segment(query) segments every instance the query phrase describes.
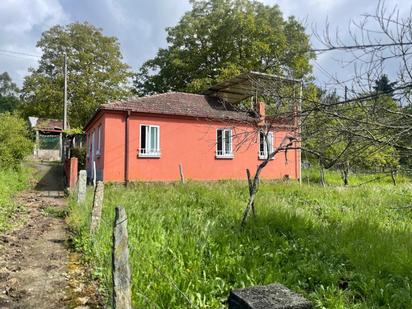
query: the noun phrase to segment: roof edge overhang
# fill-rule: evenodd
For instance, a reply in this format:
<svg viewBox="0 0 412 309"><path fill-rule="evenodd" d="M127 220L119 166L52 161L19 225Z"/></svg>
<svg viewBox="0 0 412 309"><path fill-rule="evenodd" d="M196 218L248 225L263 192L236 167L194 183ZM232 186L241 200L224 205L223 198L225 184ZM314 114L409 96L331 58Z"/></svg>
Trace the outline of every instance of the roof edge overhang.
<svg viewBox="0 0 412 309"><path fill-rule="evenodd" d="M170 118L187 119L193 119L191 120L201 119L207 121L225 123L238 124L258 126L259 118L251 118L248 120L242 120L231 118L217 118L194 116L180 115L156 113L149 113L141 112L130 110L121 109L99 108L84 128L84 132L99 118L106 112L111 113L124 114L131 113L134 115L142 115L150 117ZM272 122L270 127L277 128L291 129L295 128L295 124L277 124Z"/></svg>

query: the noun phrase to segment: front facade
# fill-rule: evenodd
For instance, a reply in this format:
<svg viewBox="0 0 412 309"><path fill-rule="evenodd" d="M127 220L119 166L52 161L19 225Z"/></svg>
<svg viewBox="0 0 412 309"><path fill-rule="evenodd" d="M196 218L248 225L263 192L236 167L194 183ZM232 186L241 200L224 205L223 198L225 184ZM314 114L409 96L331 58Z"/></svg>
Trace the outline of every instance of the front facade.
<svg viewBox="0 0 412 309"><path fill-rule="evenodd" d="M256 121L262 121L262 116L234 110L217 99L209 96L180 93L168 93L142 98L134 98L124 101L103 105L96 113L85 129L87 137L87 168L89 180L94 178L108 182L151 181L179 181L181 171L186 179L199 180L245 179L247 167L253 171L266 155L266 143L257 129ZM291 178L297 180L300 176L300 150L296 149L276 155L263 171L262 178L267 179ZM269 148L278 146L286 135L294 134L293 124L280 124L274 126L269 138Z"/></svg>

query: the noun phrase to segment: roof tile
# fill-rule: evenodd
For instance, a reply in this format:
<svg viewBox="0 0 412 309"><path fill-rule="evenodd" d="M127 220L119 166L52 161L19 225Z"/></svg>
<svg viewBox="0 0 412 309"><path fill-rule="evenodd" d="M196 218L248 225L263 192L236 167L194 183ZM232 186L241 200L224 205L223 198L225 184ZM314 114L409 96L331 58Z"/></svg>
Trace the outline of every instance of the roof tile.
<svg viewBox="0 0 412 309"><path fill-rule="evenodd" d="M252 121L256 120L256 115L252 112L242 111L230 104L224 102L217 97L179 92L169 92L166 93L143 97L132 97L128 99L120 101L116 101L100 106L104 110L117 110L124 111L129 110L134 112L156 114L183 116L221 120L246 121Z"/></svg>

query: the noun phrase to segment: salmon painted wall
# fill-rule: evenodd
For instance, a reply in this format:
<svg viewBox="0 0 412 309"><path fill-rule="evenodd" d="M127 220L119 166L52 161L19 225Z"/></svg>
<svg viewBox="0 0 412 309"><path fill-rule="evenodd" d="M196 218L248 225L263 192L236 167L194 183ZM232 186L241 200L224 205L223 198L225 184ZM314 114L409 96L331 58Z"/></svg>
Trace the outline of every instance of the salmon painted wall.
<svg viewBox="0 0 412 309"><path fill-rule="evenodd" d="M104 163L105 147L105 126L106 114L100 114L93 122L87 131L86 140L87 149L86 166L87 173L89 179L92 178L93 172L93 161L96 161L97 180L103 180ZM98 129L100 126L100 143L99 142ZM93 133L94 131L94 142L92 139ZM94 152L93 154L92 147L94 147ZM100 144L100 149L98 148ZM94 143L94 146L91 144Z"/></svg>
<svg viewBox="0 0 412 309"><path fill-rule="evenodd" d="M221 122L183 118L174 118L151 115L141 115L131 114L129 118L129 150L128 155L129 181L170 181L179 179L179 164L182 164L185 178L196 180L245 179L246 175L245 169L249 168L253 172L261 161L258 158L259 143L257 133L245 125L235 127ZM104 181L125 181L125 123L126 113L104 112L104 152L103 156L104 162L104 170L103 177ZM299 172L300 150L292 150L287 153L288 160L287 164L284 153L280 153L267 165L262 174L262 178L269 179L281 178L287 175L294 180L300 177ZM160 158L145 158L139 157L140 129L141 124L160 126L160 148L161 154ZM217 128L233 128L233 139L234 159L216 159L216 132ZM252 142L251 138L237 150L235 149L240 137L246 132L254 136ZM274 138L274 146L279 145L287 131L276 131ZM88 130L88 132L95 127L94 123Z"/></svg>

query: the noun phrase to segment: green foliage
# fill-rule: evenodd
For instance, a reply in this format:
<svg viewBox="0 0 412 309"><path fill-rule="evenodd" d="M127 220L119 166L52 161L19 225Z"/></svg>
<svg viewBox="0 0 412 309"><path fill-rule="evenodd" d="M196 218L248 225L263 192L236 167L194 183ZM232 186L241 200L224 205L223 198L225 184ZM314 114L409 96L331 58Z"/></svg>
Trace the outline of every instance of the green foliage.
<svg viewBox="0 0 412 309"><path fill-rule="evenodd" d="M75 128L66 129L64 132L65 135L67 136L80 135L84 133L81 127L73 127Z"/></svg>
<svg viewBox="0 0 412 309"><path fill-rule="evenodd" d="M16 168L20 166L20 162L29 154L30 154L33 148L33 144L29 137L27 126L24 120L14 115L7 113L0 114L0 168L11 167Z"/></svg>
<svg viewBox="0 0 412 309"><path fill-rule="evenodd" d="M41 48L43 53L38 68L31 70L31 74L25 78L22 94L26 101L23 109L26 116L33 116L49 118L61 118L63 113L64 65L64 54L67 53L68 65L68 100L70 101L69 116L71 127L83 126L95 111L98 106L111 100L121 98L128 94L128 90L126 86L127 80L130 76L127 65L123 63L118 40L114 37L103 36L102 30L87 23L73 23L66 26L55 26L43 33L41 39L37 42L37 47Z"/></svg>
<svg viewBox="0 0 412 309"><path fill-rule="evenodd" d="M17 204L13 198L16 193L25 189L28 185L28 181L30 174L29 169L0 169L0 232L2 232L9 227L11 223L10 219L13 213L21 209L21 206Z"/></svg>
<svg viewBox="0 0 412 309"><path fill-rule="evenodd" d="M72 202L69 220L75 233L74 242L78 249L83 250L106 291L111 291L111 248L114 207L120 205L126 206L133 282L132 290L134 306L140 308L189 308L190 304L172 284L172 280L197 308L226 308L225 301L231 289L260 284L279 282L304 295L314 302L316 308L412 308L412 296L410 288L412 256L412 215L410 211L396 208L409 205L411 198L409 185L367 185L356 188L330 187L322 188L316 185L299 185L292 182L262 182L256 202L259 206L256 220L252 220L245 230L239 230L240 217L248 196L247 185L243 182L221 182L214 183L160 184L133 184L127 189L122 186L106 185L102 224L94 240L90 238L89 228L92 194L89 190L85 207L80 207Z"/></svg>
<svg viewBox="0 0 412 309"><path fill-rule="evenodd" d="M300 79L312 71L309 61L314 55L308 52L310 45L308 36L304 33L304 28L293 16L285 20L278 6L268 6L257 1L243 0L191 0L192 9L184 15L177 25L167 29L167 39L169 46L165 49L159 49L156 57L145 62L136 77L135 84L136 92L141 95L165 92L170 90L181 91L198 92L219 81L246 71L256 71L269 73L286 74Z"/></svg>
<svg viewBox="0 0 412 309"><path fill-rule="evenodd" d="M302 131L303 138L304 158L312 163L325 169L338 168L347 173L351 170L362 170L397 169L399 165L399 153L390 143L392 137L395 132L391 132L387 127L378 125L381 119L390 117L395 113L390 113L398 108L395 102L390 96L384 95L366 100L342 103L336 92L328 93L317 90L318 97L305 102L304 108L308 114L304 121Z"/></svg>
<svg viewBox="0 0 412 309"><path fill-rule="evenodd" d="M87 150L86 148L74 147L76 148L71 148L70 152L70 156L78 158L78 169L81 170L86 168L86 158Z"/></svg>
<svg viewBox="0 0 412 309"><path fill-rule="evenodd" d="M4 73L0 74L0 113L8 112L12 112L16 110L20 106L21 102L17 95L18 95L19 91L18 87L16 85L12 80L8 73L4 72Z"/></svg>
<svg viewBox="0 0 412 309"><path fill-rule="evenodd" d="M374 92L386 94L392 96L392 95L394 91L394 87L396 86L397 82L390 82L388 76L385 74L383 74L380 78L375 81L375 86L373 86L373 89L376 91Z"/></svg>

